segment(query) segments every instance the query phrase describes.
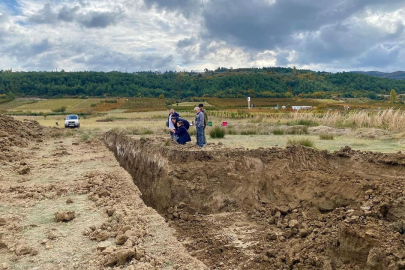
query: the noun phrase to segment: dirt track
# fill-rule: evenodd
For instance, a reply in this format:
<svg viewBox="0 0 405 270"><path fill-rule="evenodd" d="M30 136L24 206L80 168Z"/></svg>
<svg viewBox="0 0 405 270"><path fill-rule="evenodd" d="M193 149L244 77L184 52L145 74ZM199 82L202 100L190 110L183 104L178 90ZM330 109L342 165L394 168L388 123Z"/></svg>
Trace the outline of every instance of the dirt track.
<svg viewBox="0 0 405 270"><path fill-rule="evenodd" d="M103 269L109 266L130 269L204 269L205 265L191 257L173 235L173 231L159 214L151 208L146 206L140 198L140 192L133 184L131 177L124 169L120 168L112 153L98 140L83 142L76 136L63 138L61 131L56 129L42 129L37 123L29 121L22 123L0 115L1 152L0 169L0 269ZM26 135L21 137L21 130Z"/></svg>
<svg viewBox="0 0 405 270"><path fill-rule="evenodd" d="M103 142L96 140L82 142L78 135L64 137L61 130L41 128L35 121L18 122L0 115L0 197L0 269L103 269L110 267L130 269L405 269L405 154L383 154L358 152L345 148L335 153L298 147L250 150L225 148L220 145L211 145L202 151L192 146L165 146L165 138L131 138L113 133L106 134ZM128 172L119 166L114 154L121 164Z"/></svg>

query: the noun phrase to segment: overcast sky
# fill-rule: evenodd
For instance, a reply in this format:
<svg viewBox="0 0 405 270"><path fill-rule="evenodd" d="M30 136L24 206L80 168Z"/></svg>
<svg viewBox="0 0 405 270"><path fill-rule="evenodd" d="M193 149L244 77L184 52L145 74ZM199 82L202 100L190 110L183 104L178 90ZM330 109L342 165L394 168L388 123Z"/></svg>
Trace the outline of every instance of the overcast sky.
<svg viewBox="0 0 405 270"><path fill-rule="evenodd" d="M127 71L154 70L201 71L205 68L212 69L219 67L249 67L292 66L320 71L376 70L386 72L405 70L405 0L238 0L8 0L0 0L0 70L12 68L16 71L47 71L63 69L67 71Z"/></svg>

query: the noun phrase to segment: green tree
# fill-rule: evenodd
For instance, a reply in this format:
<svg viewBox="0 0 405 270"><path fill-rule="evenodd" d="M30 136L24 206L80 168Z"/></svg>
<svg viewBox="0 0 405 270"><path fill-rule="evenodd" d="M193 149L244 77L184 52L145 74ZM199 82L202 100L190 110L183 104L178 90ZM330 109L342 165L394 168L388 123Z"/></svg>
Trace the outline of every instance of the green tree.
<svg viewBox="0 0 405 270"><path fill-rule="evenodd" d="M295 65L293 68L292 74L293 76L297 76L297 71Z"/></svg>
<svg viewBox="0 0 405 270"><path fill-rule="evenodd" d="M397 99L397 94L395 90L393 89L391 89L390 94L390 99L391 103L396 103Z"/></svg>

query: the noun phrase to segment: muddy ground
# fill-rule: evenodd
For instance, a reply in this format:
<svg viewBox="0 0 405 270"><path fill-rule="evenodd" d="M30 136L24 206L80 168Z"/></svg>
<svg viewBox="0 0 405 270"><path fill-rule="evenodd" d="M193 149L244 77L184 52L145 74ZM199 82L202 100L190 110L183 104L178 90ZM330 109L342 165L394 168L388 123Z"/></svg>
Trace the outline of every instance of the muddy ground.
<svg viewBox="0 0 405 270"><path fill-rule="evenodd" d="M202 150L193 146L168 145L166 138L131 137L111 132L99 140L95 139L84 141L77 132L64 133L61 129L43 128L34 121L19 122L0 114L0 269L197 269L405 269L405 155L401 153L393 154L366 153L344 148L334 153L299 147L248 150L244 149L228 149L221 145L210 145Z"/></svg>

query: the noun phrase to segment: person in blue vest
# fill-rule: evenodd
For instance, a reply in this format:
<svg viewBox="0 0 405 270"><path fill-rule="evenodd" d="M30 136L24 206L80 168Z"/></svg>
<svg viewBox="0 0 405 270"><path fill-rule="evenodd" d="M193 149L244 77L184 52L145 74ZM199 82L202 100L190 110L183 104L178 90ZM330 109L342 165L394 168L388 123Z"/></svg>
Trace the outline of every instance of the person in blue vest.
<svg viewBox="0 0 405 270"><path fill-rule="evenodd" d="M172 141L174 140L174 132L175 126L173 125L172 118L180 117L178 113L173 110L175 109L170 109L170 114L169 112L168 118L166 124L167 127L169 128Z"/></svg>
<svg viewBox="0 0 405 270"><path fill-rule="evenodd" d="M183 123L184 122L180 120L178 121L177 122L177 127L178 127L176 131L175 130L175 135L177 139L175 140L180 144L185 144L190 141L191 141L190 135L189 135L187 130Z"/></svg>

